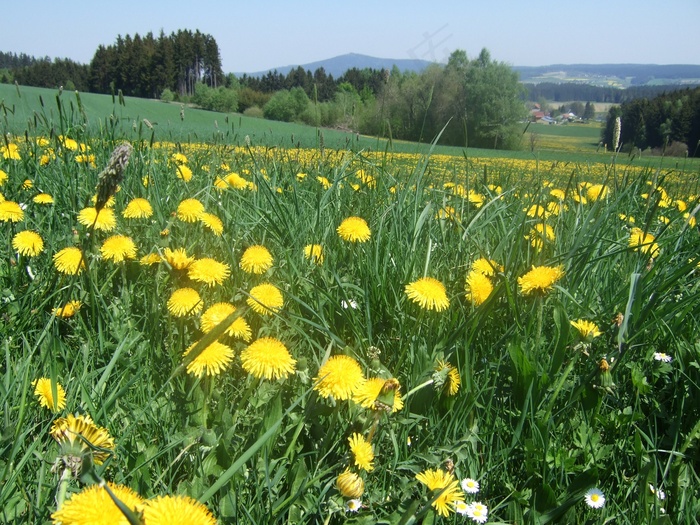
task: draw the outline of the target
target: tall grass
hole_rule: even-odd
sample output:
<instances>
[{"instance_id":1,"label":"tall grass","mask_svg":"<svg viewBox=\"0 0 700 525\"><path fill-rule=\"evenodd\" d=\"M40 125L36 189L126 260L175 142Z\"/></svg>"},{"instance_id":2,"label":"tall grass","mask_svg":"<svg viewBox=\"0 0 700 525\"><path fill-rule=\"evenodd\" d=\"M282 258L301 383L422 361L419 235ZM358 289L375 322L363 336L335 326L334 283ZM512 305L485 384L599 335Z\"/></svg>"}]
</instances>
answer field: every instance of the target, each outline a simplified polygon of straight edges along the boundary
<instances>
[{"instance_id":1,"label":"tall grass","mask_svg":"<svg viewBox=\"0 0 700 525\"><path fill-rule=\"evenodd\" d=\"M234 147L224 141L160 144L146 133L137 141L115 204L117 228L109 233L81 225L76 218L94 195L97 177L125 133L105 120L99 130L86 129L80 107L58 99L59 112L38 114L25 136L10 137L21 158L0 158L7 180L0 188L5 199L26 205L22 222L3 221L0 232L2 314L0 520L33 524L49 520L56 507L58 473L51 469L60 452L48 433L56 416L85 411L116 439L115 452L95 472L102 478L131 487L145 498L183 493L204 502L221 523L425 523L470 520L457 514L441 519L430 505L432 496L415 476L428 468L454 469L455 477L479 480L481 492L464 498L488 504L491 523L694 523L700 508L697 459L700 433L699 240L697 226L683 214L697 211L697 173L650 169L625 172L624 166L604 165L604 180L593 180L588 167L572 166L568 178L552 179L545 170L525 173L518 169L454 170L450 184L436 178L430 154L413 163L354 150L341 155ZM210 338L221 337L236 350L234 362L218 376L193 377L183 367L183 352L203 337L198 314L175 318L166 306L173 289L185 286L197 288L206 308L219 301L233 302L252 329L252 341L268 335L282 340L297 361L295 374L283 380L256 379L244 371L238 358L248 343L223 337L224 322ZM398 378L405 407L395 413L373 412L350 400L323 399L314 388L320 365L337 353L355 357L367 377ZM206 287L166 264L112 263L99 255L102 242L115 232L132 237L140 257L175 247L228 264L232 273L221 286ZM352 462L347 439L354 431L372 437L376 469L362 474L366 487L359 512L350 512L335 485L337 476ZM443 312L424 310L407 298L405 286L426 275L443 282L451 305ZM494 291L477 307L465 295L465 279L474 260L495 260ZM245 306L252 286L268 281L282 290L285 305L276 315L262 316ZM186 223L175 216L180 201L195 197L224 221L224 234L218 237L200 222ZM534 266L560 266L565 276L545 293L523 295L518 280ZM67 407L57 415L39 406L31 383L42 376L66 387ZM86 270L76 277L58 274L51 256L70 244L84 246ZM238 267L242 252L250 245L265 245L275 262L263 275L246 274ZM11 245L15 234L28 228L42 234L46 250L35 258L18 255ZM368 243L347 243L335 230L349 215L365 218L372 232ZM435 371L438 361L447 361L461 374L461 387L454 397L446 394ZM121 211L135 197L147 198L155 211L149 219L124 219ZM630 245L632 226L654 235L659 253ZM235 171L250 183L246 189L219 189L217 179ZM87 146L95 162L79 162L60 134ZM183 153L194 176L189 183L177 177L172 153ZM570 323L582 319L595 322L602 335L584 339ZM592 486L603 490L607 502L600 510L586 506L584 495ZM325 260L317 265L302 256L305 244L322 244ZM74 317L62 319L52 311L72 299L84 304ZM556 237L533 242L531 229L546 223ZM595 183L605 184L608 194L595 200L587 191ZM54 196L54 205L39 205L32 200L39 191ZM531 211L553 204L559 211L545 216ZM567 193L561 202L550 193L554 187ZM650 485L666 492L664 501L650 491ZM84 487L73 479L68 496ZM673 357L671 363L657 360L658 353Z\"/></svg>"}]
</instances>

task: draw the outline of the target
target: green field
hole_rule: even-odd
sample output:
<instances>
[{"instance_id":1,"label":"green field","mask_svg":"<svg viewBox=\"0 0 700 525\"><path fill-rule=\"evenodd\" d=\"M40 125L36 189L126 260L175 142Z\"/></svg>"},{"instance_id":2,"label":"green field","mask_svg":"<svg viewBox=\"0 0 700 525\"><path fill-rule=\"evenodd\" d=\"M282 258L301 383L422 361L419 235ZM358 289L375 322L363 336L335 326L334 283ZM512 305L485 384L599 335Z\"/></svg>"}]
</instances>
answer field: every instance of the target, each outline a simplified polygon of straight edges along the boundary
<instances>
[{"instance_id":1,"label":"green field","mask_svg":"<svg viewBox=\"0 0 700 525\"><path fill-rule=\"evenodd\" d=\"M0 157L0 522L18 524L231 524L394 525L454 523L528 524L692 524L700 513L700 273L700 174L693 163L668 159L617 159L597 153L493 152L440 148L359 137L359 144L341 145L349 135L324 129L325 149L316 142L317 129L184 109L158 102L83 95L34 90L2 86L4 139ZM309 147L292 146L291 133Z\"/></svg>"}]
</instances>

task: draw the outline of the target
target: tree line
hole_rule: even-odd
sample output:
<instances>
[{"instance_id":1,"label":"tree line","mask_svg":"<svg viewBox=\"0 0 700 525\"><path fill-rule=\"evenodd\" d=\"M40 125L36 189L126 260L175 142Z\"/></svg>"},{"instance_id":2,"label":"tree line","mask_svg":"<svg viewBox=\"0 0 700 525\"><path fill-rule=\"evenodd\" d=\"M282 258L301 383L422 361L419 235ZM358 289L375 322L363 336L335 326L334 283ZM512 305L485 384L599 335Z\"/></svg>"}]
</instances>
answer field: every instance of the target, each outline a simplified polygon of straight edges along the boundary
<instances>
[{"instance_id":1,"label":"tree line","mask_svg":"<svg viewBox=\"0 0 700 525\"><path fill-rule=\"evenodd\" d=\"M608 146L613 144L613 131L616 118L621 118L620 144L623 151L629 151L634 148L642 150L653 149L675 153L686 153L692 156L700 156L700 87L692 89L686 89L663 94L652 99L641 98L627 101L618 106L611 107L608 113L606 125L602 133L602 141Z\"/></svg>"},{"instance_id":2,"label":"tree line","mask_svg":"<svg viewBox=\"0 0 700 525\"><path fill-rule=\"evenodd\" d=\"M524 83L529 101L545 100L557 102L568 101L584 101L619 104L640 98L651 98L672 91L686 89L684 85L631 86L624 89L612 87L604 87L570 82L566 83L546 83L534 84Z\"/></svg>"}]
</instances>

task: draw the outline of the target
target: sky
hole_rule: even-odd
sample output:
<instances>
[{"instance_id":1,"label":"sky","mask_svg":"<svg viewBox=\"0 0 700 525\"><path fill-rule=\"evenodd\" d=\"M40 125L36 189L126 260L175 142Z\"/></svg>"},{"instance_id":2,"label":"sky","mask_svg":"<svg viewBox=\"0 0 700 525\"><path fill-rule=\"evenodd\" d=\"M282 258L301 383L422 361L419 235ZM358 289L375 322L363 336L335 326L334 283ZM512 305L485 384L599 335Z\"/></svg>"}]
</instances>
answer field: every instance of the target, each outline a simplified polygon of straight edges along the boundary
<instances>
[{"instance_id":1,"label":"sky","mask_svg":"<svg viewBox=\"0 0 700 525\"><path fill-rule=\"evenodd\" d=\"M305 2L213 0L185 2L178 0L125 0L110 2L88 0L4 1L0 23L0 51L22 53L37 57L68 58L87 65L100 45L114 45L117 35L170 33L183 28L213 35L219 47L223 72L249 73L290 65L301 65L349 53L357 53L383 58L417 58L444 63L451 52L459 48L474 58L483 47L489 50L493 59L517 66L585 63L700 64L700 0L504 0L344 0L309 0Z\"/></svg>"}]
</instances>

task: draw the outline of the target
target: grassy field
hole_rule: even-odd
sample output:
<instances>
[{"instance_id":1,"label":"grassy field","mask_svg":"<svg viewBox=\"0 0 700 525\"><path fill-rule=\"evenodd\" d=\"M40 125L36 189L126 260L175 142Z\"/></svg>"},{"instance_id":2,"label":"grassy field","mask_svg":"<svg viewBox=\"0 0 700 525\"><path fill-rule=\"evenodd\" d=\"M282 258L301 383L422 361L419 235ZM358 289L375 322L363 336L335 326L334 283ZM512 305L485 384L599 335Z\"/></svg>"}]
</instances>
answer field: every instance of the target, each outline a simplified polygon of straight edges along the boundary
<instances>
[{"instance_id":1,"label":"grassy field","mask_svg":"<svg viewBox=\"0 0 700 525\"><path fill-rule=\"evenodd\" d=\"M314 143L315 129L186 110L159 103L80 96L83 111L74 94L25 90L14 100L3 85L5 143L0 148L0 407L0 522L10 523L272 524L615 523L694 524L700 511L700 239L696 218L700 205L700 175L695 164L661 159L626 159L592 153L512 154L400 145L335 147ZM309 147L292 147L289 132L305 136Z\"/></svg>"}]
</instances>

